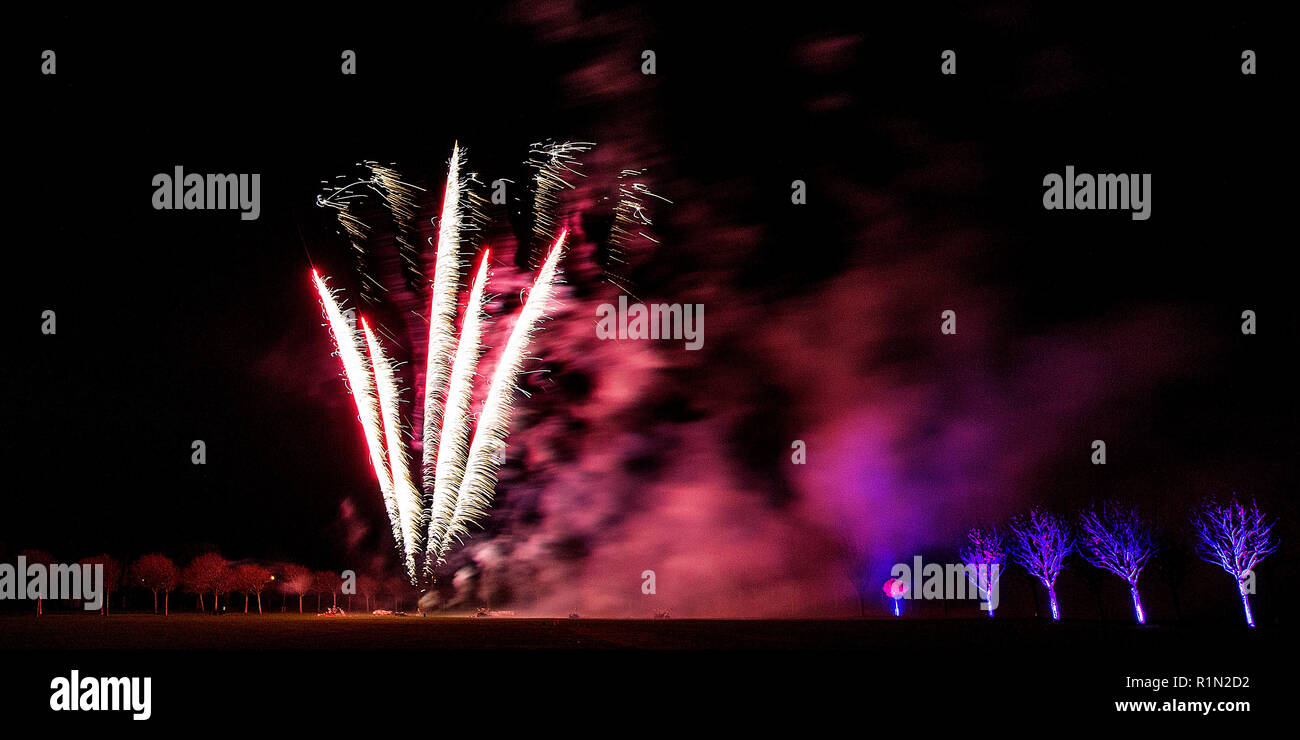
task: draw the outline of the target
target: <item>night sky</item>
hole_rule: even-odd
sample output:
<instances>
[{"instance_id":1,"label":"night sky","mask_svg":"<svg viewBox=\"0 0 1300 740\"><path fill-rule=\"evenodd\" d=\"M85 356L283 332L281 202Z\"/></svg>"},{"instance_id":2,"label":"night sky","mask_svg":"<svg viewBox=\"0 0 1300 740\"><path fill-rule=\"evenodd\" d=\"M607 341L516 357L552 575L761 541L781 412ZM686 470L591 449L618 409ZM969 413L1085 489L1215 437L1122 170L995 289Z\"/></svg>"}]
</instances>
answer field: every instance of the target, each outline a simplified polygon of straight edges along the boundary
<instances>
[{"instance_id":1,"label":"night sky","mask_svg":"<svg viewBox=\"0 0 1300 740\"><path fill-rule=\"evenodd\" d=\"M8 196L11 234L5 268L11 335L2 369L7 404L0 556L40 547L67 561L106 550L124 559L159 550L183 560L210 547L233 559L290 560L321 568L396 569L381 502L308 274L313 263L354 301L358 281L330 213L313 205L321 184L366 158L393 164L432 192L420 219L428 235L452 142L464 143L481 180L524 180L528 144L548 138L598 142L563 210L587 246L601 238L602 204L620 167L646 168L655 190L674 202L653 206L655 239L633 245L628 274L641 300L705 305L705 348L687 353L680 342L604 342L594 339L595 306L617 299L582 249L571 256L569 292L536 343L532 398L521 400L493 516L439 575L452 598L550 613L636 614L640 571L655 568L665 605L684 616L855 615L862 583L875 601L892 562L951 558L967 527L1002 521L1036 503L1072 510L1106 497L1138 502L1184 550L1186 511L1203 496L1240 492L1280 519L1283 543L1295 542L1296 430L1294 274L1287 244L1292 191L1278 172L1287 92L1269 24L1226 16L1187 22L1094 14L1059 18L1017 2L937 18L871 11L708 14L685 8L528 3L467 12L450 6L361 21L337 15L197 19L184 35L155 35L144 26L102 37L90 17L47 18L58 32L8 46L7 54L34 68L11 84ZM1152 172L1152 219L1143 223L1122 212L1045 212L1041 179L1069 164L1084 172ZM151 177L181 164L190 172L260 172L261 216L151 209ZM501 285L521 286L513 238L524 231L516 203L489 213ZM1294 572L1289 544L1260 570L1261 592ZM417 324L391 306L373 309L397 336L415 336ZM1233 614L1234 601L1184 597L1205 615ZM57 77L34 73L41 48L58 50ZM1239 74L1241 49L1259 51L1260 75ZM357 50L358 76L339 74L340 50ZM957 50L958 75L939 75L940 51ZM958 311L958 335L940 336L940 312ZM1089 464L1091 440L1107 441L1108 465ZM1228 589L1222 573L1195 565L1198 581ZM1240 334L1242 310L1258 312L1259 334ZM808 465L791 465L790 443L808 442ZM657 75L641 75L641 50L657 52ZM807 182L808 204L789 203L793 179ZM39 333L43 310L57 311L57 335ZM207 442L207 465L190 464L192 440ZM505 289L498 310L518 304Z\"/></svg>"}]
</instances>

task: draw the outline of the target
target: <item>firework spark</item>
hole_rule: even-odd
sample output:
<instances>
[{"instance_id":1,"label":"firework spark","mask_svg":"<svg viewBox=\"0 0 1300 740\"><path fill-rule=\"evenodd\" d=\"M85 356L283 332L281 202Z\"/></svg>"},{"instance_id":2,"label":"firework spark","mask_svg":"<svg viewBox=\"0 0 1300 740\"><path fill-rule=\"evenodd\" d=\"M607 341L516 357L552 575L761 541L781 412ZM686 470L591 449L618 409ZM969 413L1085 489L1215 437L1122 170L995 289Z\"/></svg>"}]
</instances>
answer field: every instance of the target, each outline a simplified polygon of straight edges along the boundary
<instances>
[{"instance_id":1,"label":"firework spark","mask_svg":"<svg viewBox=\"0 0 1300 740\"><path fill-rule=\"evenodd\" d=\"M321 303L323 307L343 365L346 379L353 396L369 452L373 469L378 480L395 539L402 542L401 521L385 454L372 376L360 348L360 339L354 325L345 318L332 293L314 268L312 276Z\"/></svg>"},{"instance_id":2,"label":"firework spark","mask_svg":"<svg viewBox=\"0 0 1300 740\"><path fill-rule=\"evenodd\" d=\"M534 170L533 181L533 231L534 245L551 244L554 240L560 192L575 189L571 177L586 177L578 168L581 164L576 155L589 151L595 144L591 142L559 142L548 141L532 144L529 153L528 166ZM532 267L537 268L536 264L530 259Z\"/></svg>"},{"instance_id":3,"label":"firework spark","mask_svg":"<svg viewBox=\"0 0 1300 740\"><path fill-rule=\"evenodd\" d=\"M658 240L645 233L644 228L653 224L644 198L654 198L667 203L673 202L651 191L647 185L639 180L646 172L641 169L623 169L618 176L618 194L612 221L605 244L605 263L602 269L605 279L624 293L631 293L630 287L622 274L627 264L625 253L630 242L638 236L658 245Z\"/></svg>"},{"instance_id":4,"label":"firework spark","mask_svg":"<svg viewBox=\"0 0 1300 740\"><path fill-rule=\"evenodd\" d=\"M361 298L369 303L377 303L379 294L385 290L382 284L371 275L368 266L368 241L371 230L356 214L356 206L365 199L365 192L360 188L368 183L364 181L355 181L344 185L327 188L327 192L317 196L316 205L333 209L338 223L351 247L355 270L361 278Z\"/></svg>"},{"instance_id":5,"label":"firework spark","mask_svg":"<svg viewBox=\"0 0 1300 740\"><path fill-rule=\"evenodd\" d=\"M500 459L513 408L513 397L529 341L545 315L558 277L558 264L564 250L568 229L561 231L536 278L527 300L512 330L504 350L497 363L470 447L454 510L439 549L444 553L454 540L459 540L468 534L468 527L485 517L493 496Z\"/></svg>"},{"instance_id":6,"label":"firework spark","mask_svg":"<svg viewBox=\"0 0 1300 740\"><path fill-rule=\"evenodd\" d=\"M415 573L415 559L418 552L418 538L422 530L422 511L420 495L412 482L408 464L406 446L402 438L398 390L392 367L366 321L362 319L362 328L370 355L381 415L388 458L388 468L399 517L399 535L409 574L413 577Z\"/></svg>"},{"instance_id":7,"label":"firework spark","mask_svg":"<svg viewBox=\"0 0 1300 740\"><path fill-rule=\"evenodd\" d=\"M409 284L416 285L423 277L416 231L413 224L417 214L416 193L424 190L403 180L395 169L368 161L363 163L370 173L370 185L380 196L392 218L394 226L394 238L401 263Z\"/></svg>"},{"instance_id":8,"label":"firework spark","mask_svg":"<svg viewBox=\"0 0 1300 740\"><path fill-rule=\"evenodd\" d=\"M441 561L443 552L441 542L455 511L459 487L465 470L471 427L469 414L477 365L482 348L481 343L487 317L484 311L485 293L490 251L485 250L472 285L462 324L446 396L427 535L426 571Z\"/></svg>"},{"instance_id":9,"label":"firework spark","mask_svg":"<svg viewBox=\"0 0 1300 740\"><path fill-rule=\"evenodd\" d=\"M459 280L459 246L461 219L461 195L466 186L460 175L461 157L460 146L455 144L447 175L438 233L431 293L424 396L423 435L423 483L426 491L435 484L440 432L452 352L455 346L454 326Z\"/></svg>"}]
</instances>

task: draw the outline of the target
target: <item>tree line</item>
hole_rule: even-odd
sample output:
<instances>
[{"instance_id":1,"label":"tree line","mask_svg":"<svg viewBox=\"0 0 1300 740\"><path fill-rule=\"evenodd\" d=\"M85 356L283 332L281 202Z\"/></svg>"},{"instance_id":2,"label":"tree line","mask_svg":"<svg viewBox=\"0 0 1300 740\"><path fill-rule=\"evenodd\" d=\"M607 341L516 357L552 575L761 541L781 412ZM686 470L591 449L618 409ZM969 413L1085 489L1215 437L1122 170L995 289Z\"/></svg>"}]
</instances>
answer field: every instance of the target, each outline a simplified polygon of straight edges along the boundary
<instances>
[{"instance_id":1,"label":"tree line","mask_svg":"<svg viewBox=\"0 0 1300 740\"><path fill-rule=\"evenodd\" d=\"M354 597L361 599L366 612L378 605L381 595L397 611L413 596L410 585L402 578L363 574L348 579L338 572L326 570L314 571L302 565L281 562L268 564L246 561L233 562L217 553L200 554L183 566L162 553L148 553L127 564L107 553L84 558L77 563L103 566L105 600L100 613L109 614L112 594L131 590L150 593L153 613L170 614L170 596L177 592L193 596L192 611L203 613L220 613L231 609L231 602L240 597L233 607L247 613L264 611L263 594L279 594L281 610L304 612L307 598L314 595L317 613L327 605L337 607L341 595L350 610ZM57 561L46 551L29 549L18 552L30 564L52 565ZM45 606L39 598L36 604L37 616L44 612Z\"/></svg>"}]
</instances>

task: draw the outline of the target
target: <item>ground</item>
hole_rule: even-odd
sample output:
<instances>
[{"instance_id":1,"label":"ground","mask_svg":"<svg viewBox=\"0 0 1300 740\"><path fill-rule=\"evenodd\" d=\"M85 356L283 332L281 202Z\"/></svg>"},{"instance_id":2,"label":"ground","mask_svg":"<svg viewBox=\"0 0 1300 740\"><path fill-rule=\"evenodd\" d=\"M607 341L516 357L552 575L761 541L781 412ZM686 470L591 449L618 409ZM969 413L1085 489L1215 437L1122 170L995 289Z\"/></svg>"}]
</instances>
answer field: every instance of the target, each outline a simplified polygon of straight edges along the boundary
<instances>
[{"instance_id":1,"label":"ground","mask_svg":"<svg viewBox=\"0 0 1300 740\"><path fill-rule=\"evenodd\" d=\"M982 650L1030 651L1038 648L1084 652L1095 649L1154 655L1194 648L1199 655L1214 655L1214 646L1225 642L1262 647L1275 641L1275 632L1266 627L1253 634L1235 625L1211 624L1187 627L1138 627L1130 624L1087 621L1052 624L1042 620L987 619L943 620L879 620L857 619L821 620L577 619L558 618L380 617L365 615L331 618L295 614L229 615L93 615L48 614L43 616L0 616L0 633L17 649L203 649L226 650L291 649L572 649L576 648L695 649L849 649L881 651L967 652L977 645Z\"/></svg>"},{"instance_id":2,"label":"ground","mask_svg":"<svg viewBox=\"0 0 1300 740\"><path fill-rule=\"evenodd\" d=\"M265 701L272 711L321 703L344 716L370 717L381 707L424 707L438 696L449 707L465 701L496 720L548 717L568 728L573 706L615 708L631 717L670 707L706 715L718 711L720 697L742 695L745 715L762 727L766 711L782 708L817 716L841 715L927 725L942 718L975 728L986 711L1019 725L1039 716L1063 723L1095 718L1134 720L1114 709L1116 700L1247 700L1254 719L1289 709L1291 700L1281 696L1291 687L1282 664L1290 652L1282 629L1268 624L1253 633L1238 625L1147 626L1114 623L1000 619L899 620L639 620L440 617L317 617L313 615L139 615L50 614L0 616L0 696L28 712L47 706L53 676L152 676L156 719L181 722L241 698ZM1152 691L1131 686L1131 677L1245 676L1248 687ZM506 716L486 707L509 707Z\"/></svg>"}]
</instances>

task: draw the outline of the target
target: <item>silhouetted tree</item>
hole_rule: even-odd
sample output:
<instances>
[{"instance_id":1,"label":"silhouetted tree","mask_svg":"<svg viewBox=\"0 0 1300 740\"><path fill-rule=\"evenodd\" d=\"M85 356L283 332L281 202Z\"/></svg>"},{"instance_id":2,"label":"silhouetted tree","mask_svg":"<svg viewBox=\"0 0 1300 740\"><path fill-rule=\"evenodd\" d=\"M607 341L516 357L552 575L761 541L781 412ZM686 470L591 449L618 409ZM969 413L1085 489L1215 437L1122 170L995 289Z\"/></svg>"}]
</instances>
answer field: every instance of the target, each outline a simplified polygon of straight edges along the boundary
<instances>
[{"instance_id":1,"label":"silhouetted tree","mask_svg":"<svg viewBox=\"0 0 1300 740\"><path fill-rule=\"evenodd\" d=\"M340 583L340 578L339 574L328 571L318 571L313 576L313 585L312 589L316 592L318 600L317 611L320 612L321 608L321 595L328 592L332 598L332 605L336 606L336 596Z\"/></svg>"},{"instance_id":2,"label":"silhouetted tree","mask_svg":"<svg viewBox=\"0 0 1300 740\"><path fill-rule=\"evenodd\" d=\"M394 604L394 611L400 610L399 604L404 602L404 597L409 594L410 589L410 585L406 578L399 576L394 576L386 580L385 585L385 590L393 596Z\"/></svg>"},{"instance_id":3,"label":"silhouetted tree","mask_svg":"<svg viewBox=\"0 0 1300 740\"><path fill-rule=\"evenodd\" d=\"M1182 621L1181 602L1182 590L1189 571L1189 559L1184 549L1180 547L1174 542L1163 536L1158 536L1157 546L1160 557L1151 564L1160 579L1168 586L1172 598L1176 619Z\"/></svg>"},{"instance_id":4,"label":"silhouetted tree","mask_svg":"<svg viewBox=\"0 0 1300 740\"><path fill-rule=\"evenodd\" d=\"M132 576L136 583L146 589L151 590L153 597L153 612L157 614L157 595L160 590L164 592L164 615L168 614L168 597L171 590L175 589L179 580L179 570L174 562L164 555L157 553L142 555L131 567Z\"/></svg>"},{"instance_id":5,"label":"silhouetted tree","mask_svg":"<svg viewBox=\"0 0 1300 740\"><path fill-rule=\"evenodd\" d=\"M34 549L26 549L19 552L19 556L23 558L28 565L33 564L39 564L47 568L54 563L54 559L52 555L45 551ZM43 596L38 595L36 602L36 615L39 616L43 614Z\"/></svg>"},{"instance_id":6,"label":"silhouetted tree","mask_svg":"<svg viewBox=\"0 0 1300 740\"><path fill-rule=\"evenodd\" d=\"M120 587L123 576L123 568L121 562L106 553L81 559L80 564L103 565L103 602L100 613L106 615L110 612L110 601L112 593Z\"/></svg>"}]
</instances>

